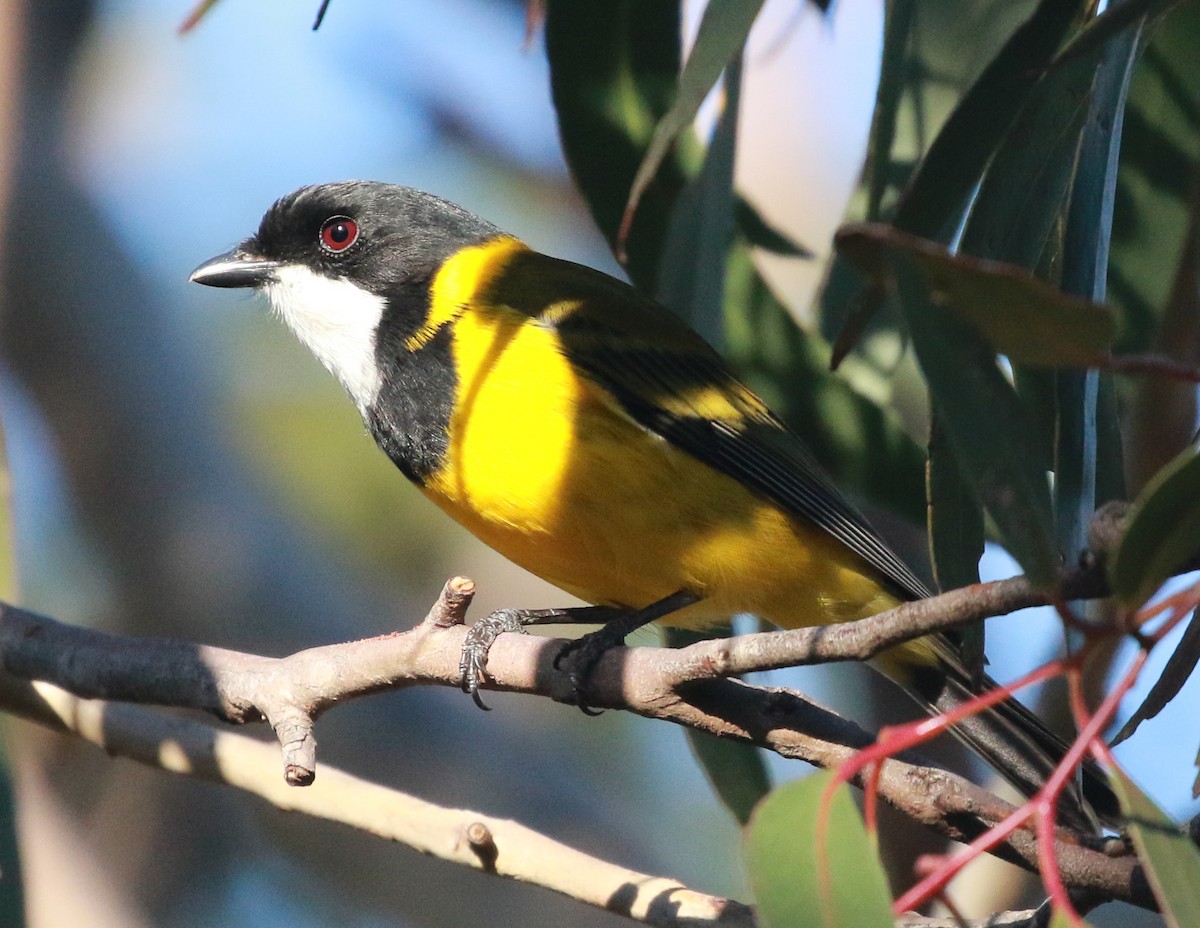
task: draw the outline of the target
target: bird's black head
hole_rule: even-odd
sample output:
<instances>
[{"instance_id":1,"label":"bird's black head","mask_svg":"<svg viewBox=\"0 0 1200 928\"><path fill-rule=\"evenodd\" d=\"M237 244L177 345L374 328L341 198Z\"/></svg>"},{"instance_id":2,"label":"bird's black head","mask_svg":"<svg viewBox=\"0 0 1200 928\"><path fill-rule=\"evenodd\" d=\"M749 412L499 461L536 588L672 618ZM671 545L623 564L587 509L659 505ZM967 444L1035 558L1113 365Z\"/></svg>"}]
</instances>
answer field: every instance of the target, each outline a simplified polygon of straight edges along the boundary
<instances>
[{"instance_id":1,"label":"bird's black head","mask_svg":"<svg viewBox=\"0 0 1200 928\"><path fill-rule=\"evenodd\" d=\"M215 286L260 287L270 282L280 267L302 267L325 278L350 280L370 293L385 296L404 284L427 282L440 264L453 252L500 234L495 227L450 202L409 187L366 181L350 181L303 187L277 201L265 214L256 233L231 252L205 263L192 274L192 281Z\"/></svg>"}]
</instances>

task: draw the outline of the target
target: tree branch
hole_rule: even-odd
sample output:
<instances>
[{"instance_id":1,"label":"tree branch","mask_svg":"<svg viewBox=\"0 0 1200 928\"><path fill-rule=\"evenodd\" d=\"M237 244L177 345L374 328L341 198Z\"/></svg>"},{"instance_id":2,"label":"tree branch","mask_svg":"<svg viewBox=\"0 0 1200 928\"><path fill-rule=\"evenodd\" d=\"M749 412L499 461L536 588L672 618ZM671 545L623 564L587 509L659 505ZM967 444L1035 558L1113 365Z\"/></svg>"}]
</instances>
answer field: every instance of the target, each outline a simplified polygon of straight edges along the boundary
<instances>
[{"instance_id":1,"label":"tree branch","mask_svg":"<svg viewBox=\"0 0 1200 928\"><path fill-rule=\"evenodd\" d=\"M630 870L584 853L516 823L467 810L445 808L324 765L320 782L301 790L290 788L278 777L278 752L272 745L192 719L163 716L139 707L78 698L48 683L23 681L0 673L0 705L37 723L73 734L107 751L166 771L229 785L254 795L279 808L339 822L445 860L488 873L544 887L589 904L659 928L753 928L751 910L742 903L694 891L678 881Z\"/></svg>"},{"instance_id":2,"label":"tree branch","mask_svg":"<svg viewBox=\"0 0 1200 928\"><path fill-rule=\"evenodd\" d=\"M78 695L199 708L236 723L266 718L282 743L287 783L310 784L315 776L314 719L334 703L376 692L422 684L458 686L465 629L460 625L475 588L468 580L450 580L427 617L411 631L305 650L284 658L268 658L173 640L124 638L68 626L9 605L0 612L0 665L17 676L50 681ZM599 708L623 709L753 744L824 767L837 767L874 739L869 733L790 690L761 688L727 677L732 674L818 661L861 659L909 638L1048 600L1020 578L966 588L841 626L786 631L702 642L680 650L645 647L615 649L601 657L589 680L589 704ZM884 763L878 785L880 797L904 813L948 838L968 841L1007 815L1013 807L969 781L906 757ZM1061 828L1057 849L1060 869L1068 885L1147 906L1155 904L1136 859L1126 849L1097 844L1092 837ZM563 641L505 634L496 641L489 659L490 688L534 694L569 703L575 698L569 679L552 665ZM999 855L1032 870L1037 869L1038 852L1032 831L1016 831L998 850ZM1103 594L1103 575L1094 569L1077 571L1066 585L1072 598Z\"/></svg>"}]
</instances>

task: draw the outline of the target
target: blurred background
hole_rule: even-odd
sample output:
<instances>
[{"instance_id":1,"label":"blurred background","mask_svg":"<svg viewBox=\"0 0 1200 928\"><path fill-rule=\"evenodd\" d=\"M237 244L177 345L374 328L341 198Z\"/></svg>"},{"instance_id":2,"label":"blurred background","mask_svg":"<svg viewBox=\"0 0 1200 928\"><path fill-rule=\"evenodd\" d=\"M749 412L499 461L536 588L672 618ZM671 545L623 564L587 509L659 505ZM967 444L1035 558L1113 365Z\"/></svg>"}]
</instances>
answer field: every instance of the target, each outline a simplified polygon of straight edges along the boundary
<instances>
[{"instance_id":1,"label":"blurred background","mask_svg":"<svg viewBox=\"0 0 1200 928\"><path fill-rule=\"evenodd\" d=\"M303 183L366 177L417 186L457 201L545 251L619 273L564 167L539 34L526 41L524 4L483 0L334 0L319 32L310 31L317 2L224 0L186 37L175 34L191 2L43 0L4 5L9 121L3 250L0 395L14 488L22 603L65 621L127 633L167 635L270 654L407 627L421 617L447 577L462 573L477 580L476 615L503 606L565 605L565 598L479 545L412 490L374 446L338 385L257 301L186 284L190 269L250 233L271 201ZM286 816L233 792L152 772L15 723L8 730L31 925L611 925L619 920L545 892L485 877L325 823ZM613 861L744 899L738 828L710 792L680 730L611 712L594 719L543 700L491 695L486 715L459 692L422 688L345 705L320 722L322 760L433 801L515 819ZM799 319L806 317L830 238L858 183L878 78L883 0L836 4L828 19L807 4L770 0L748 51L737 168L741 191L767 218L818 255L816 260L764 258L764 272ZM1195 715L1193 685L1119 753L1135 778L1173 813L1188 815L1195 738L1161 737ZM938 37L947 88L963 86L1030 4L995 3L987 20L946 26ZM877 693L903 716L910 710L856 667L772 675L870 723ZM1003 680L1051 653L1056 622L1031 616L989 629L990 673ZM987 576L1016 572L1000 552L989 554ZM898 395L900 418L918 423L923 412ZM802 776L808 769L771 761L776 778Z\"/></svg>"}]
</instances>

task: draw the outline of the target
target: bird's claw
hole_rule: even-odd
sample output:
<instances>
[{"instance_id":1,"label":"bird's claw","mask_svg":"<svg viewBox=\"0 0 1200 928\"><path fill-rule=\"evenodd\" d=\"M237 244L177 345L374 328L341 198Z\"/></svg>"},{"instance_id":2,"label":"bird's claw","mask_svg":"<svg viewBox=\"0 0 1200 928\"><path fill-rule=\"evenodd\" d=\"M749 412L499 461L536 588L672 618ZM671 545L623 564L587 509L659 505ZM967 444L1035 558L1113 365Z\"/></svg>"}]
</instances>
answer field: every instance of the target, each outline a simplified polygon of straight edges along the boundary
<instances>
[{"instance_id":1,"label":"bird's claw","mask_svg":"<svg viewBox=\"0 0 1200 928\"><path fill-rule=\"evenodd\" d=\"M459 668L461 690L470 694L478 708L488 711L489 707L484 703L480 693L480 687L487 679L487 661L490 650L496 639L505 632L526 633L524 615L519 609L500 609L476 622L469 628L461 651Z\"/></svg>"}]
</instances>

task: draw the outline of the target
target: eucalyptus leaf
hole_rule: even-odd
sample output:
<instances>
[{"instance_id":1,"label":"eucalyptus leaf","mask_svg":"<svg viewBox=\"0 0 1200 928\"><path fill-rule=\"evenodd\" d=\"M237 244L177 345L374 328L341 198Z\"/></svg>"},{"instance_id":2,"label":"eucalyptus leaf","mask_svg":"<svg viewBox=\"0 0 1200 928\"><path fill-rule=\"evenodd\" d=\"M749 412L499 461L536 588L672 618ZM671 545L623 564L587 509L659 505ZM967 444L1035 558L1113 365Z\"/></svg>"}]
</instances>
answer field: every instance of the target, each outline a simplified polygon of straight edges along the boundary
<instances>
[{"instance_id":1,"label":"eucalyptus leaf","mask_svg":"<svg viewBox=\"0 0 1200 928\"><path fill-rule=\"evenodd\" d=\"M927 482L928 533L932 564L937 587L942 592L979 582L979 562L984 552L985 528L983 509L963 474L945 431L941 416L936 409L932 413L928 447ZM985 662L985 629L982 621L960 629L956 636L959 654L976 683L981 680Z\"/></svg>"},{"instance_id":2,"label":"eucalyptus leaf","mask_svg":"<svg viewBox=\"0 0 1200 928\"><path fill-rule=\"evenodd\" d=\"M896 133L898 115L906 82L905 77L908 70L908 49L916 18L917 0L892 0L885 5L884 38L880 74L867 153L866 181L868 197L866 215L869 222L882 219L882 206L885 193L891 182L892 154Z\"/></svg>"},{"instance_id":3,"label":"eucalyptus leaf","mask_svg":"<svg viewBox=\"0 0 1200 928\"><path fill-rule=\"evenodd\" d=\"M830 773L823 771L782 786L771 792L755 809L746 837L744 856L748 877L756 899L756 921L763 928L889 928L893 925L890 894L874 841L867 833L845 784L834 791L830 804L825 845L818 846L816 827Z\"/></svg>"},{"instance_id":4,"label":"eucalyptus leaf","mask_svg":"<svg viewBox=\"0 0 1200 928\"><path fill-rule=\"evenodd\" d=\"M774 254L783 256L810 259L814 256L812 251L803 245L794 241L783 232L766 221L758 210L743 198L739 196L735 199L734 216L737 227L742 236L751 244Z\"/></svg>"},{"instance_id":5,"label":"eucalyptus leaf","mask_svg":"<svg viewBox=\"0 0 1200 928\"><path fill-rule=\"evenodd\" d=\"M1174 572L1200 552L1200 456L1193 447L1179 455L1150 480L1138 498L1128 526L1109 564L1108 573L1113 593L1128 606L1135 607L1149 599Z\"/></svg>"},{"instance_id":6,"label":"eucalyptus leaf","mask_svg":"<svg viewBox=\"0 0 1200 928\"><path fill-rule=\"evenodd\" d=\"M690 747L717 796L741 826L749 821L753 808L771 789L771 780L761 749L744 742L722 738L688 727L685 732ZM683 629L664 627L662 631L664 641L669 647L680 648L714 635L698 633ZM726 626L719 634L728 635L729 630Z\"/></svg>"},{"instance_id":7,"label":"eucalyptus leaf","mask_svg":"<svg viewBox=\"0 0 1200 928\"><path fill-rule=\"evenodd\" d=\"M1142 722L1154 718L1177 695L1200 661L1200 623L1196 619L1197 614L1194 610L1182 636L1160 675L1139 707L1111 740L1110 745L1115 746L1134 734Z\"/></svg>"},{"instance_id":8,"label":"eucalyptus leaf","mask_svg":"<svg viewBox=\"0 0 1200 928\"><path fill-rule=\"evenodd\" d=\"M1116 320L1111 310L1090 301L1065 294L1019 267L952 253L937 244L880 224L860 224L844 227L837 236L838 249L872 277L888 279L899 261L908 261L919 270L932 301L972 325L995 352L1025 365L1052 367L1093 365L1105 359L1116 334Z\"/></svg>"},{"instance_id":9,"label":"eucalyptus leaf","mask_svg":"<svg viewBox=\"0 0 1200 928\"><path fill-rule=\"evenodd\" d=\"M704 11L696 40L679 77L677 94L670 108L659 120L629 189L622 228L631 222L644 192L653 180L672 145L682 132L690 127L702 103L714 86L724 70L742 50L751 27L762 4L762 0L710 0Z\"/></svg>"},{"instance_id":10,"label":"eucalyptus leaf","mask_svg":"<svg viewBox=\"0 0 1200 928\"><path fill-rule=\"evenodd\" d=\"M1189 836L1146 796L1121 770L1116 769L1112 781L1128 823L1128 832L1133 841L1155 897L1161 906L1163 916L1169 928L1190 928L1200 924L1200 852Z\"/></svg>"},{"instance_id":11,"label":"eucalyptus leaf","mask_svg":"<svg viewBox=\"0 0 1200 928\"><path fill-rule=\"evenodd\" d=\"M1093 82L1091 98L1078 153L1063 239L1063 258L1060 285L1065 292L1096 301L1105 300L1120 147L1126 101L1132 73L1139 56L1142 20L1138 20L1106 44ZM1055 511L1060 550L1071 561L1083 550L1088 521L1097 506L1096 484L1098 444L1098 416L1116 416L1115 407L1099 408L1100 372L1063 370L1058 373L1056 394ZM1114 8L1137 6L1136 0L1126 0ZM1110 432L1117 430L1115 423L1108 426Z\"/></svg>"},{"instance_id":12,"label":"eucalyptus leaf","mask_svg":"<svg viewBox=\"0 0 1200 928\"><path fill-rule=\"evenodd\" d=\"M1053 583L1059 561L1053 538L1049 485L1032 444L1031 429L1027 414L1012 386L997 365L994 350L968 323L938 304L915 258L902 256L894 263L898 292L918 360L961 469L998 528L1001 541L1036 586L1049 587Z\"/></svg>"},{"instance_id":13,"label":"eucalyptus leaf","mask_svg":"<svg viewBox=\"0 0 1200 928\"><path fill-rule=\"evenodd\" d=\"M724 345L723 309L727 256L733 240L737 201L733 192L734 159L741 79L741 58L739 54L728 66L724 106L698 175L682 191L675 204L659 274L657 294L660 300L684 318L713 345Z\"/></svg>"},{"instance_id":14,"label":"eucalyptus leaf","mask_svg":"<svg viewBox=\"0 0 1200 928\"><path fill-rule=\"evenodd\" d=\"M961 225L961 217L984 172L1060 44L1089 5L1089 0L1041 0L1030 16L1015 29L958 102L911 175L891 218L895 228L948 243ZM881 303L864 295L860 285L851 284L842 257L834 260L822 298L822 332L837 342L839 356L856 345ZM895 164L876 147L871 150L872 172L890 170ZM894 45L884 49L885 60L899 51ZM877 187L884 175L873 172L870 182ZM909 37L888 34L884 37L895 43ZM882 146L883 126L875 141ZM880 99L890 106L882 88ZM892 80L892 70L883 73ZM871 201L882 193L874 192Z\"/></svg>"},{"instance_id":15,"label":"eucalyptus leaf","mask_svg":"<svg viewBox=\"0 0 1200 928\"><path fill-rule=\"evenodd\" d=\"M949 234L984 168L1059 45L1090 0L1041 0L1029 18L1018 27L956 106L919 166L898 206L893 223L902 230L936 238Z\"/></svg>"},{"instance_id":16,"label":"eucalyptus leaf","mask_svg":"<svg viewBox=\"0 0 1200 928\"><path fill-rule=\"evenodd\" d=\"M599 228L614 250L631 184L657 125L675 98L681 60L679 3L671 2L646 3L641 0L617 0L605 4L547 0L544 32L552 92L565 158ZM632 280L647 293L654 291L671 208L686 179L676 159L661 159L659 169L643 192L643 203L625 241L626 268Z\"/></svg>"}]
</instances>

